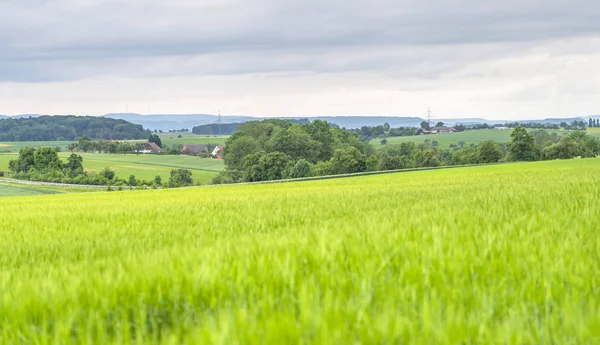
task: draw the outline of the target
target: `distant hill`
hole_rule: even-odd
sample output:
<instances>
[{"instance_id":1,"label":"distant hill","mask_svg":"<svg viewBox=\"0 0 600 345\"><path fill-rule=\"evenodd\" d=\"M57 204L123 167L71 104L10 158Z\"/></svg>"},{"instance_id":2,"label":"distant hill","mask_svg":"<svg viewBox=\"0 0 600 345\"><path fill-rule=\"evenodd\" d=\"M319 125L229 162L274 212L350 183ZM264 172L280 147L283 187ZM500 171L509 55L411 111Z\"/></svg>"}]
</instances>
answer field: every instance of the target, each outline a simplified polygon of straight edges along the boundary
<instances>
[{"instance_id":1,"label":"distant hill","mask_svg":"<svg viewBox=\"0 0 600 345\"><path fill-rule=\"evenodd\" d=\"M218 122L218 116L207 114L192 114L188 115L164 114L143 115L137 114L106 114L105 117L124 120L142 125L146 128L166 131L174 129L191 129L194 127L207 124L213 124ZM393 127L408 126L417 128L424 119L418 117L368 116L316 116L318 117L308 117L308 120L323 120L348 128L359 128L363 126L377 126L387 122ZM222 116L221 120L223 124L236 123L242 123L250 121L259 121L267 118L264 117L236 116ZM306 119L306 117L278 117L282 119L290 119L297 120Z\"/></svg>"},{"instance_id":2,"label":"distant hill","mask_svg":"<svg viewBox=\"0 0 600 345\"><path fill-rule=\"evenodd\" d=\"M185 129L191 129L196 126L205 124L218 123L218 115L202 114L191 114L187 115L175 114L154 114L150 115L130 114L114 113L116 114L106 114L104 117L116 119L121 119L133 123L140 124L146 128L153 130L164 130L162 131ZM240 123L255 120L262 120L262 118L257 118L245 116L222 116L222 123Z\"/></svg>"},{"instance_id":3,"label":"distant hill","mask_svg":"<svg viewBox=\"0 0 600 345\"><path fill-rule=\"evenodd\" d=\"M107 118L122 120L132 123L142 125L145 129L166 131L184 129L191 130L195 127L203 125L217 124L219 116L211 114L160 114L144 115L132 113L111 113L100 116ZM366 126L372 127L382 125L387 122L392 127L418 127L425 119L418 117L376 116L316 116L312 117L277 117L283 119L298 120L302 119L317 120L324 120L348 129L354 129ZM488 120L484 118L466 118L432 119L432 123L443 122L448 126L461 125L490 124L502 124L509 122L559 124L563 121L569 123L576 121L586 121L591 117L600 119L600 115L589 115L589 116L566 118L548 118L541 120ZM250 121L259 121L267 118L238 115L227 115L221 117L222 124L244 123ZM12 118L11 119L35 117L42 116L38 114L23 114L12 116L0 115L0 119Z\"/></svg>"}]
</instances>

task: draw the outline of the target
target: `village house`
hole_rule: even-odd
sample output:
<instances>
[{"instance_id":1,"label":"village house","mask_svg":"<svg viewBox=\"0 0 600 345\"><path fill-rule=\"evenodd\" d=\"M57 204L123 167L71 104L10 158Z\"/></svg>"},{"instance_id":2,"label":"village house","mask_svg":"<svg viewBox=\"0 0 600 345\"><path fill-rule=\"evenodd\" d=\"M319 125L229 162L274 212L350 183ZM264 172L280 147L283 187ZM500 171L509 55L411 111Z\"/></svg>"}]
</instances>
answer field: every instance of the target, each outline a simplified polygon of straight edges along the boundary
<instances>
[{"instance_id":1,"label":"village house","mask_svg":"<svg viewBox=\"0 0 600 345\"><path fill-rule=\"evenodd\" d=\"M208 147L204 144L184 144L182 151L181 149L181 154L196 155L200 153L201 152L207 152L208 154Z\"/></svg>"},{"instance_id":2,"label":"village house","mask_svg":"<svg viewBox=\"0 0 600 345\"><path fill-rule=\"evenodd\" d=\"M417 134L420 135L438 134L441 133L451 133L456 132L456 129L452 127L433 127L428 130L423 128L419 130Z\"/></svg>"},{"instance_id":3,"label":"village house","mask_svg":"<svg viewBox=\"0 0 600 345\"><path fill-rule=\"evenodd\" d=\"M223 146L221 145L219 145L215 147L211 154L213 158L222 159L223 157Z\"/></svg>"},{"instance_id":4,"label":"village house","mask_svg":"<svg viewBox=\"0 0 600 345\"><path fill-rule=\"evenodd\" d=\"M138 151L138 153L148 154L151 153L157 153L161 152L161 149L156 143L152 142L146 142L141 145L143 145L143 149Z\"/></svg>"}]
</instances>

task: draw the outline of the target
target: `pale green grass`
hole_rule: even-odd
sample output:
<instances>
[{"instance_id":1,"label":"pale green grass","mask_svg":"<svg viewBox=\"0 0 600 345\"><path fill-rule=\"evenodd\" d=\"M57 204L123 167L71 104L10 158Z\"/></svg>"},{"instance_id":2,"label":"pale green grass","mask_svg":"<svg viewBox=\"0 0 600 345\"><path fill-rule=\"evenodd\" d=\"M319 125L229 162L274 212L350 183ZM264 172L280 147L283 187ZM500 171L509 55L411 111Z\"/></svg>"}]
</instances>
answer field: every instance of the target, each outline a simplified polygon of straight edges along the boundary
<instances>
[{"instance_id":1,"label":"pale green grass","mask_svg":"<svg viewBox=\"0 0 600 345\"><path fill-rule=\"evenodd\" d=\"M22 142L4 142L0 143L0 152L4 151L17 152L23 147L36 147L34 148L43 147L58 147L62 149L60 150L65 150L67 145L73 142L71 141L24 141Z\"/></svg>"},{"instance_id":2,"label":"pale green grass","mask_svg":"<svg viewBox=\"0 0 600 345\"><path fill-rule=\"evenodd\" d=\"M600 242L598 216L600 212L600 159L588 159L438 170L297 183L160 190L9 198L0 199L0 344L296 344L599 344L600 338Z\"/></svg>"},{"instance_id":3,"label":"pale green grass","mask_svg":"<svg viewBox=\"0 0 600 345\"><path fill-rule=\"evenodd\" d=\"M183 145L186 144L218 144L223 145L229 136L203 136L190 134L182 135L182 138L178 138L176 134L161 134L161 139L163 143L168 145L179 144Z\"/></svg>"},{"instance_id":4,"label":"pale green grass","mask_svg":"<svg viewBox=\"0 0 600 345\"><path fill-rule=\"evenodd\" d=\"M38 195L51 194L55 194L59 193L58 191L48 190L48 189L32 187L28 186L21 186L6 184L0 182L0 197L17 196L25 196Z\"/></svg>"},{"instance_id":5,"label":"pale green grass","mask_svg":"<svg viewBox=\"0 0 600 345\"><path fill-rule=\"evenodd\" d=\"M201 158L190 156L161 155L109 154L83 153L76 153L81 155L84 159L83 164L87 172L97 172L107 167L111 168L119 178L126 179L131 175L135 175L139 179L149 181L153 180L156 175L161 175L163 182L167 182L170 175L171 170L180 168L189 169L192 173L194 180L205 184L211 182L212 178L225 168L222 160ZM8 167L9 161L18 157L18 153L0 153L0 171L8 171ZM65 163L70 153L66 152L60 152L59 156Z\"/></svg>"}]
</instances>

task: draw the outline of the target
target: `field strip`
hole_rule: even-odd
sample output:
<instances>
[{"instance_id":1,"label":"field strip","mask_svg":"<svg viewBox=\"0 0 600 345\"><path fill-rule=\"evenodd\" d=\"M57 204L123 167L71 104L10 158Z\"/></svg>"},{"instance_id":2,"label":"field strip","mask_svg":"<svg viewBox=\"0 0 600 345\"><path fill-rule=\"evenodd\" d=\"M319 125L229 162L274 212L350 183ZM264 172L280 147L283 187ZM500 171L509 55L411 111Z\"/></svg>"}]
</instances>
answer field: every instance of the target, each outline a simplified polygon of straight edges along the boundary
<instances>
[{"instance_id":1,"label":"field strip","mask_svg":"<svg viewBox=\"0 0 600 345\"><path fill-rule=\"evenodd\" d=\"M186 165L179 165L163 164L153 163L137 162L117 160L111 160L107 162L123 163L141 165L159 166L163 167L178 168L182 168L211 172L220 172L223 170L218 170L203 168L194 167ZM99 162L106 162L106 160L90 158L85 156L84 160L89 160Z\"/></svg>"}]
</instances>

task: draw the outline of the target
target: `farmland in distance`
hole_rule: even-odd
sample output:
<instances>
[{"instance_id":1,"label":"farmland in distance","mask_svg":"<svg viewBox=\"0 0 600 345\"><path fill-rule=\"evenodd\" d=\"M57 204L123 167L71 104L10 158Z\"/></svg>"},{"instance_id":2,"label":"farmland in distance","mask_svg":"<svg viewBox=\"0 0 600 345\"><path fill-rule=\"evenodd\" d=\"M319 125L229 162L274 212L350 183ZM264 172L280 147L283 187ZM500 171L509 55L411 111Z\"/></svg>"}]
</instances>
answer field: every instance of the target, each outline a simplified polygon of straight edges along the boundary
<instances>
[{"instance_id":1,"label":"farmland in distance","mask_svg":"<svg viewBox=\"0 0 600 345\"><path fill-rule=\"evenodd\" d=\"M80 344L309 343L334 344L363 343L455 344L592 344L600 341L600 240L597 223L600 212L600 159L577 159L390 174L295 183L4 198L0 200L0 314L3 318L0 343Z\"/></svg>"},{"instance_id":2,"label":"farmland in distance","mask_svg":"<svg viewBox=\"0 0 600 345\"><path fill-rule=\"evenodd\" d=\"M174 169L186 169L191 170L194 180L203 183L209 183L218 173L224 169L224 165L222 160L179 155L161 155L111 154L79 153L83 158L83 164L87 172L98 172L107 167L115 171L117 178L126 179L131 175L135 175L139 179L150 181L157 175L161 176L164 182L168 181L170 175L170 171ZM8 167L9 161L18 157L18 153L0 153L0 171L8 171ZM60 152L59 156L65 163L70 153L66 152Z\"/></svg>"}]
</instances>

